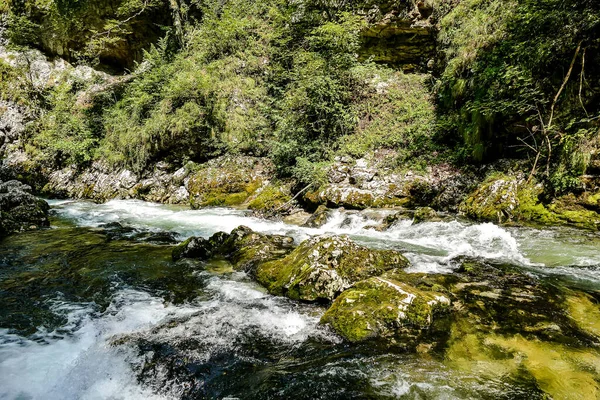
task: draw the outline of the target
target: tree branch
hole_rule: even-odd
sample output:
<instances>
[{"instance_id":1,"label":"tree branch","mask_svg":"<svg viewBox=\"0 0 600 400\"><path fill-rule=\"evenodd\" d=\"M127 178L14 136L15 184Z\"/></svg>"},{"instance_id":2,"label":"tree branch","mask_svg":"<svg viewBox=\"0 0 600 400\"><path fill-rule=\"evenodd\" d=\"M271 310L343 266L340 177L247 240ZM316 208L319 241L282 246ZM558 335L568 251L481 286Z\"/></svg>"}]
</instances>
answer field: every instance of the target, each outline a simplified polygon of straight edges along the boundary
<instances>
[{"instance_id":1,"label":"tree branch","mask_svg":"<svg viewBox=\"0 0 600 400\"><path fill-rule=\"evenodd\" d=\"M570 77L577 57L581 48L582 41L580 41L578 45L572 60L567 74L559 90L554 98L553 102L551 106L549 121L547 125L547 130L550 130L552 125L555 107L558 100L564 89L567 84Z\"/></svg>"}]
</instances>

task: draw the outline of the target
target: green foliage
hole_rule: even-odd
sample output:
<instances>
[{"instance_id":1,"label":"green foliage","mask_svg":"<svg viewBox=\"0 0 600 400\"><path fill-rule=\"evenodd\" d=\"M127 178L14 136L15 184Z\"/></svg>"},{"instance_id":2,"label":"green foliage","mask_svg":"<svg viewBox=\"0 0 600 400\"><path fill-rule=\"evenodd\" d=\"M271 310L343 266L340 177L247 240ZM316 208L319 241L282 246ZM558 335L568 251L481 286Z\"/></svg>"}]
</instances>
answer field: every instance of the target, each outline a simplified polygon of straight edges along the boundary
<instances>
[{"instance_id":1,"label":"green foliage","mask_svg":"<svg viewBox=\"0 0 600 400\"><path fill-rule=\"evenodd\" d=\"M30 81L27 77L27 70L25 66L15 65L14 66L5 61L0 59L0 100L13 102L20 105L27 105L34 101L36 96Z\"/></svg>"},{"instance_id":2,"label":"green foliage","mask_svg":"<svg viewBox=\"0 0 600 400\"><path fill-rule=\"evenodd\" d=\"M121 100L106 115L107 134L101 151L114 162L139 170L158 157L169 157L175 160L205 160L225 150L262 154L261 144L271 128L268 118L269 99L264 81L269 51L267 45L271 31L265 21L257 18L248 19L245 8L232 6L217 19L190 30L187 47L177 54L170 54L167 38L151 48Z\"/></svg>"},{"instance_id":3,"label":"green foliage","mask_svg":"<svg viewBox=\"0 0 600 400\"><path fill-rule=\"evenodd\" d=\"M544 133L550 138L555 152L544 152L543 157L552 157L553 164L559 163L567 149L562 147L565 138L590 127L589 112L598 110L598 98L600 90L589 83L600 76L599 61L600 3L593 1L563 0L463 0L450 9L441 20L440 43L446 58L446 66L439 80L438 95L441 116L439 125L444 131L441 137L449 143L459 140L470 159L481 161L504 155L514 155L514 147L522 144L520 140L528 136L527 130L536 132L538 142L544 142ZM565 81L571 66L573 62L570 79ZM564 91L559 90L566 81Z\"/></svg>"},{"instance_id":4,"label":"green foliage","mask_svg":"<svg viewBox=\"0 0 600 400\"><path fill-rule=\"evenodd\" d=\"M47 98L49 111L43 113L33 126L29 128L33 135L30 142L33 146L28 148L39 161L58 167L74 164L81 165L92 160L98 140L90 126L91 120L86 113L85 106L78 104L74 89L74 83L64 82L55 87Z\"/></svg>"},{"instance_id":5,"label":"green foliage","mask_svg":"<svg viewBox=\"0 0 600 400\"><path fill-rule=\"evenodd\" d=\"M359 122L355 133L344 137L340 140L341 146L340 151L356 157L363 157L366 153L380 149L394 150L398 152L397 162L403 164L411 159L411 164L415 164L415 159L431 157L435 151L435 145L432 139L434 130L435 112L432 100L427 85L428 75L406 74L389 69L372 65L361 65L355 69L355 73L360 76L364 84L360 100L356 102L354 107L359 118Z\"/></svg>"}]
</instances>

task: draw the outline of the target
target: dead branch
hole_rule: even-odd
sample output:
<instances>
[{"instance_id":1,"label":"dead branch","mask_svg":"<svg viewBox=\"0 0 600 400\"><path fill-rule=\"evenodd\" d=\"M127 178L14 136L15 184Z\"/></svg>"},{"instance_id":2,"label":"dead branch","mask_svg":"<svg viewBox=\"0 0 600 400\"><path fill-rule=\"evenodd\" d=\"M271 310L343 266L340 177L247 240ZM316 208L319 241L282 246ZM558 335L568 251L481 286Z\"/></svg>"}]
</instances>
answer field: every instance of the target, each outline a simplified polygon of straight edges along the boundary
<instances>
[{"instance_id":1,"label":"dead branch","mask_svg":"<svg viewBox=\"0 0 600 400\"><path fill-rule=\"evenodd\" d=\"M583 99L582 96L582 91L584 78L585 64L585 57L587 48L584 48L582 56L582 66L580 76L579 97L580 103L587 117L589 117L589 115L584 105Z\"/></svg>"},{"instance_id":2,"label":"dead branch","mask_svg":"<svg viewBox=\"0 0 600 400\"><path fill-rule=\"evenodd\" d=\"M555 107L558 100L568 82L572 72L577 57L581 48L582 41L580 41L578 45L572 60L567 74L559 90L554 98L550 111L550 115L549 120L547 126L547 130L550 130L552 125Z\"/></svg>"}]
</instances>

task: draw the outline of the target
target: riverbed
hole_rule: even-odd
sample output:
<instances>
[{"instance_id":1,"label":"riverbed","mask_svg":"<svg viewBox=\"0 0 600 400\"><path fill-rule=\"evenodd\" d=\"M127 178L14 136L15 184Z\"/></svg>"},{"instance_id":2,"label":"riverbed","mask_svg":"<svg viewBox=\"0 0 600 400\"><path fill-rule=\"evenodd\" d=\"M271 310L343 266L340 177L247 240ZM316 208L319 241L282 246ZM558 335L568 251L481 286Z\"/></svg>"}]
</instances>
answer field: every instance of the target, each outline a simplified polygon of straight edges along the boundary
<instances>
[{"instance_id":1,"label":"riverbed","mask_svg":"<svg viewBox=\"0 0 600 400\"><path fill-rule=\"evenodd\" d=\"M115 200L102 204L83 201L52 201L52 229L15 235L0 241L0 399L285 399L389 399L517 399L544 398L544 389L528 380L519 380L500 374L493 378L460 369L441 355L396 351L368 344L350 345L318 322L325 309L323 305L304 304L271 295L244 273L235 272L223 261L170 260L172 246L190 236L207 236L244 225L258 232L291 235L297 243L317 234L345 234L365 246L401 250L410 261L409 272L436 274L453 272L459 266L456 260L463 256L510 264L531 275L597 298L600 291L600 236L595 233L565 228L539 229L520 227L508 227L457 220L412 225L410 221L401 221L383 233L369 228L386 213L336 211L322 228L312 229L252 217L244 210L217 208L195 210L130 200ZM591 373L585 393L600 393L600 372Z\"/></svg>"}]
</instances>

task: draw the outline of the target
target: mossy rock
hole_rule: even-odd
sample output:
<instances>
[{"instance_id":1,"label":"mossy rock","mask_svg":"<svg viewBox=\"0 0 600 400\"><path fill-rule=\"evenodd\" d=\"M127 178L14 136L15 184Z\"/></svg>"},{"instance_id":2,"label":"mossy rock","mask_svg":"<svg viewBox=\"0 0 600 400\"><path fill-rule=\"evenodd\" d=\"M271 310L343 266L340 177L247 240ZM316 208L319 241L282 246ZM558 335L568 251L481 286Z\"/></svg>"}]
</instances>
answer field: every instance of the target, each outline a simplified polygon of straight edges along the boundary
<instances>
[{"instance_id":1,"label":"mossy rock","mask_svg":"<svg viewBox=\"0 0 600 400\"><path fill-rule=\"evenodd\" d=\"M172 258L174 262L182 258L191 258L206 259L210 257L212 253L213 249L209 241L203 238L199 237L191 237L186 240L175 247L172 251Z\"/></svg>"},{"instance_id":2,"label":"mossy rock","mask_svg":"<svg viewBox=\"0 0 600 400\"><path fill-rule=\"evenodd\" d=\"M498 222L503 222L514 218L515 211L519 206L519 194L518 192L520 183L517 177L500 175L490 177L466 199L460 207L460 211L464 212L468 217L479 220Z\"/></svg>"},{"instance_id":3,"label":"mossy rock","mask_svg":"<svg viewBox=\"0 0 600 400\"><path fill-rule=\"evenodd\" d=\"M18 181L12 180L13 181L0 182L0 237L13 233L18 232L42 228L50 225L48 218L49 206L47 202L30 194L31 187L25 185Z\"/></svg>"},{"instance_id":4,"label":"mossy rock","mask_svg":"<svg viewBox=\"0 0 600 400\"><path fill-rule=\"evenodd\" d=\"M424 222L438 222L443 220L440 218L435 210L430 207L422 207L415 210L413 218L413 224L418 224Z\"/></svg>"},{"instance_id":5,"label":"mossy rock","mask_svg":"<svg viewBox=\"0 0 600 400\"><path fill-rule=\"evenodd\" d=\"M256 275L258 282L265 286L271 293L305 301L330 301L354 283L367 278L380 275L384 272L396 268L403 268L408 265L408 261L400 252L389 250L372 250L357 244L345 236L320 236L305 241L286 257L260 265L257 270Z\"/></svg>"},{"instance_id":6,"label":"mossy rock","mask_svg":"<svg viewBox=\"0 0 600 400\"><path fill-rule=\"evenodd\" d=\"M285 256L290 251L293 244L293 238L281 235L267 235L256 232L245 226L240 226L228 234L224 232L217 232L208 239L192 237L175 247L172 251L172 258L176 260L183 258L195 258L203 260L214 258L227 259L235 270L253 273L255 268L261 263Z\"/></svg>"},{"instance_id":7,"label":"mossy rock","mask_svg":"<svg viewBox=\"0 0 600 400\"><path fill-rule=\"evenodd\" d=\"M337 187L332 185L313 192L307 192L304 196L305 202L315 207L319 205L325 205L331 208L339 208L341 207L352 210L363 210L369 208L385 208L405 206L410 200L406 198L400 198L390 195L382 195L376 196L372 190L360 189L349 187Z\"/></svg>"},{"instance_id":8,"label":"mossy rock","mask_svg":"<svg viewBox=\"0 0 600 400\"><path fill-rule=\"evenodd\" d=\"M306 221L302 226L310 228L319 228L326 224L331 214L331 210L324 205L320 205L317 209Z\"/></svg>"},{"instance_id":9,"label":"mossy rock","mask_svg":"<svg viewBox=\"0 0 600 400\"><path fill-rule=\"evenodd\" d=\"M232 231L229 236L220 238L222 244L219 248L219 254L226 257L232 264L236 270L254 273L256 267L262 263L275 259L281 258L290 252L294 241L291 237L280 235L267 235L252 231L249 227L241 226Z\"/></svg>"},{"instance_id":10,"label":"mossy rock","mask_svg":"<svg viewBox=\"0 0 600 400\"><path fill-rule=\"evenodd\" d=\"M190 195L190 205L194 208L210 206L236 206L245 203L263 184L264 179L268 174L268 168L262 165L262 162L251 158L239 157L229 157L202 165L196 172L192 173L186 187Z\"/></svg>"},{"instance_id":11,"label":"mossy rock","mask_svg":"<svg viewBox=\"0 0 600 400\"><path fill-rule=\"evenodd\" d=\"M538 225L568 225L586 229L597 230L600 226L600 215L589 208L572 194L558 198L548 205L544 205L539 199L539 195L543 192L543 185L514 176L500 175L494 175L489 178L461 204L460 210L469 217L477 220L504 223L516 222Z\"/></svg>"},{"instance_id":12,"label":"mossy rock","mask_svg":"<svg viewBox=\"0 0 600 400\"><path fill-rule=\"evenodd\" d=\"M270 214L279 210L287 204L292 198L290 194L289 188L274 184L269 184L260 191L257 196L252 199L248 204L248 208L261 214Z\"/></svg>"},{"instance_id":13,"label":"mossy rock","mask_svg":"<svg viewBox=\"0 0 600 400\"><path fill-rule=\"evenodd\" d=\"M359 342L374 338L390 340L404 346L413 346L417 344L418 340L432 325L436 317L443 313L449 308L450 300L447 296L433 291L425 291L398 281L381 277L374 277L358 283L341 294L327 311L321 319L321 323L330 325L336 332L346 339L352 342Z\"/></svg>"}]
</instances>

